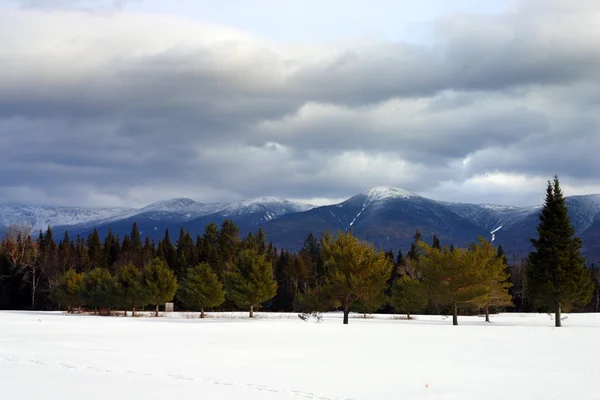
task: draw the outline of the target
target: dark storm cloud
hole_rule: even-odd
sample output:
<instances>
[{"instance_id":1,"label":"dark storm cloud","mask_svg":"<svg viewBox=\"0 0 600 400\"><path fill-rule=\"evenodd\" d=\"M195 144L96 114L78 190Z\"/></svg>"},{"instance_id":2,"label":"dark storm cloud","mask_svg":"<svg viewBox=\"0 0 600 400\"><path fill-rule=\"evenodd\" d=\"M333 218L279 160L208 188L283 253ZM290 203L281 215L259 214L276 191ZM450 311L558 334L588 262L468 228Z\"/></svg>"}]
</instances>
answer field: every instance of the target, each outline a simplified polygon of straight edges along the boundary
<instances>
[{"instance_id":1,"label":"dark storm cloud","mask_svg":"<svg viewBox=\"0 0 600 400\"><path fill-rule=\"evenodd\" d=\"M562 1L525 1L505 15L485 17L458 16L437 22L437 41L428 44L376 43L307 48L273 45L225 28L203 27L187 21L122 13L108 16L74 12L9 11L0 16L0 37L9 38L0 50L0 147L3 173L0 177L0 196L5 199L43 202L138 205L173 196L188 196L210 201L265 195L300 198L343 197L375 185L393 185L441 197L455 195L460 184L466 190L459 196L462 201L492 201L484 191L486 174L507 176L488 179L497 187L508 185L515 176L534 180L560 173L587 187L593 186L600 127L597 115L600 53L597 48L599 5L585 1L566 7ZM524 184L523 204L535 195Z\"/></svg>"}]
</instances>

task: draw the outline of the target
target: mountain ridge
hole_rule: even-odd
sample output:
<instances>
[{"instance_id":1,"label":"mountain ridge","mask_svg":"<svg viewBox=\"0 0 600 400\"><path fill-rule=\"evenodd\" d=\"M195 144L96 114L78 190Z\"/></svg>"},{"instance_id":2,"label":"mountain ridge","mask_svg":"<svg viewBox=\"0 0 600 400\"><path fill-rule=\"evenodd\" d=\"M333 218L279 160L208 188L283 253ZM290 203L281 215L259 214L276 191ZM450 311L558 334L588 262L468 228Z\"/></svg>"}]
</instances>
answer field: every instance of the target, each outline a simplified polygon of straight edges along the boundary
<instances>
[{"instance_id":1,"label":"mountain ridge","mask_svg":"<svg viewBox=\"0 0 600 400\"><path fill-rule=\"evenodd\" d=\"M261 227L276 247L298 251L309 232L318 235L324 232L350 231L384 249L406 249L412 241L415 230L419 229L427 242L434 233L445 243L462 246L475 241L479 235L503 245L506 252L520 258L530 250L529 238L534 236L541 205L520 207L507 205L464 203L433 200L399 188L378 186L354 195L337 204L318 206L267 196L227 203L203 203L184 197L155 202L140 208L96 208L12 205L0 204L0 229L10 223L30 223L36 230L45 229L49 224L58 234L68 230L70 234L87 235L96 227L101 235L111 230L122 235L129 233L133 222L137 223L141 233L159 241L166 229L177 232L182 227L194 235L202 235L206 224L213 222L219 224L230 218L239 226L242 236ZM600 194L570 196L566 199L571 219L578 235L585 238L584 255L600 262Z\"/></svg>"}]
</instances>

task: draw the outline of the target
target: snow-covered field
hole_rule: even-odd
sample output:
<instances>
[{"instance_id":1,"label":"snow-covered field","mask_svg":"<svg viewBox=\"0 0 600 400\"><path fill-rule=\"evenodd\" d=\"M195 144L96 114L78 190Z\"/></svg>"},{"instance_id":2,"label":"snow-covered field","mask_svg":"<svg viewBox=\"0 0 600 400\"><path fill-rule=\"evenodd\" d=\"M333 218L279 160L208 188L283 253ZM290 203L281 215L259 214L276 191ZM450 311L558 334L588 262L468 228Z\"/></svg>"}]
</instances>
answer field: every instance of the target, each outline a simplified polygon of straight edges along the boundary
<instances>
[{"instance_id":1,"label":"snow-covered field","mask_svg":"<svg viewBox=\"0 0 600 400\"><path fill-rule=\"evenodd\" d=\"M339 314L328 314L321 323L302 321L290 314L287 318L265 318L259 313L257 319L225 318L194 319L186 318L135 318L80 316L57 313L0 312L0 398L5 399L266 399L599 399L600 395L597 384L599 353L597 343L600 333L600 314L570 314L561 328L555 329L549 315L496 315L488 325L477 317L461 317L457 328L445 317L423 316L411 321L390 318L351 319L349 325L343 326Z\"/></svg>"}]
</instances>

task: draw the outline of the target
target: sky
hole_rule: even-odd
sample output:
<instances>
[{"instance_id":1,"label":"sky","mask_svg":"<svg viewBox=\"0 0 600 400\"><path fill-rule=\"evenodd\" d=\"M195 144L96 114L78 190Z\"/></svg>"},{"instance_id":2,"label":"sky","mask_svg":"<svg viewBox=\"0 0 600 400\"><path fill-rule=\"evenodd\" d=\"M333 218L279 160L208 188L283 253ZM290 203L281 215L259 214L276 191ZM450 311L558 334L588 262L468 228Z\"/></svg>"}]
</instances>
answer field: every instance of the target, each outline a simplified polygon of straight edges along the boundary
<instances>
[{"instance_id":1,"label":"sky","mask_svg":"<svg viewBox=\"0 0 600 400\"><path fill-rule=\"evenodd\" d=\"M215 1L199 0L0 0L0 202L88 206L139 206L175 197L189 197L203 202L230 201L262 196L275 196L319 205L335 203L375 186L399 187L438 200L519 205L541 204L547 182L557 173L566 195L600 193L600 113L600 55L597 44L600 33L600 4L595 0L513 0L509 1L291 0Z\"/></svg>"}]
</instances>

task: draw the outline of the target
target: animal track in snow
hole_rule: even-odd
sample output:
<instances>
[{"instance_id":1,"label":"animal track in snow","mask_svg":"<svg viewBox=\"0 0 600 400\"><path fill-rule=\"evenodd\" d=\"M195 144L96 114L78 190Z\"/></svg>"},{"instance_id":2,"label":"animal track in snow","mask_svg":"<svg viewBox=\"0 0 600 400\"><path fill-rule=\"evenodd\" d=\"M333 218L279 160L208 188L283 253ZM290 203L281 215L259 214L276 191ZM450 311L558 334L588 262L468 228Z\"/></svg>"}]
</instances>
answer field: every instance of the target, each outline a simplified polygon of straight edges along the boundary
<instances>
[{"instance_id":1,"label":"animal track in snow","mask_svg":"<svg viewBox=\"0 0 600 400\"><path fill-rule=\"evenodd\" d=\"M246 383L243 384L239 383L226 382L202 377L195 377L172 373L165 374L171 379L195 382L195 381L219 386L242 387L251 390L259 391L263 392L280 393L299 398L322 400L354 400L350 398L338 397L332 397L296 390L272 388L268 386ZM86 370L100 373L117 374L130 374L145 377L154 377L159 375L142 371L109 369L93 366L78 366L66 362L60 361L52 363L46 361L30 359L31 360L24 360L12 357L4 356L0 356L0 362L37 365L40 366L55 366L73 371L74 370Z\"/></svg>"}]
</instances>

